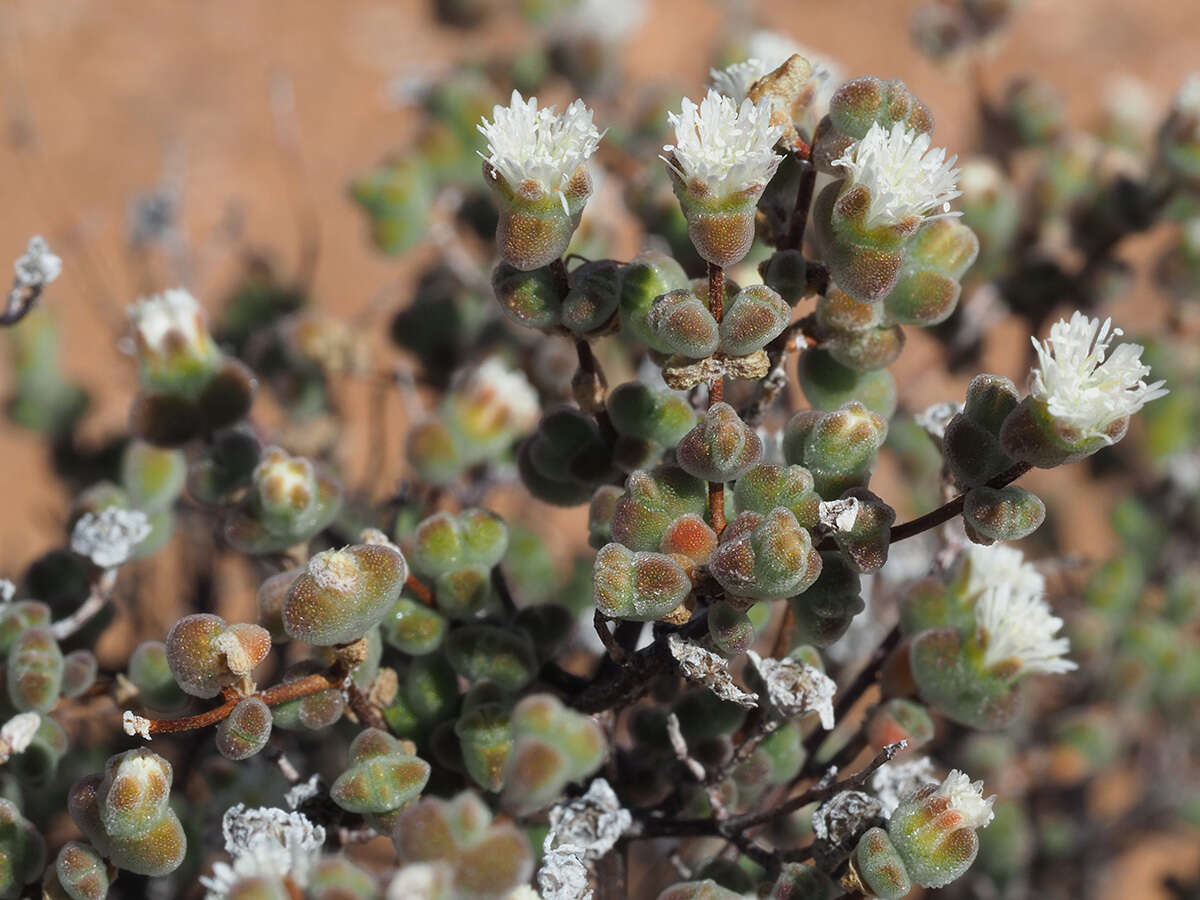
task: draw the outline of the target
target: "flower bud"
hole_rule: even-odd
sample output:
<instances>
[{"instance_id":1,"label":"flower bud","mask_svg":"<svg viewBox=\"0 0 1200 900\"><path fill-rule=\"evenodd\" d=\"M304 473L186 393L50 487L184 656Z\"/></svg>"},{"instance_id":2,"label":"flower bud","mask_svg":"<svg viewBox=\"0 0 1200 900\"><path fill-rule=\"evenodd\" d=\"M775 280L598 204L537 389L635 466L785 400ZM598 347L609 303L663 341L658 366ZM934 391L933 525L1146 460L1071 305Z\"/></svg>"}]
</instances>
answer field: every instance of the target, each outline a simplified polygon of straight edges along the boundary
<instances>
[{"instance_id":1,"label":"flower bud","mask_svg":"<svg viewBox=\"0 0 1200 900\"><path fill-rule=\"evenodd\" d=\"M143 385L154 390L195 395L213 374L221 360L221 354L209 333L205 314L197 302L185 289L175 289L140 300L130 309Z\"/></svg>"},{"instance_id":2,"label":"flower bud","mask_svg":"<svg viewBox=\"0 0 1200 900\"><path fill-rule=\"evenodd\" d=\"M693 566L706 565L710 560L718 545L717 535L701 516L689 513L679 517L669 526L663 538L658 551L676 558L685 557Z\"/></svg>"},{"instance_id":3,"label":"flower bud","mask_svg":"<svg viewBox=\"0 0 1200 900\"><path fill-rule=\"evenodd\" d=\"M122 458L122 481L131 502L136 508L148 511L169 507L181 493L187 473L187 463L182 451L159 448L135 439L127 447Z\"/></svg>"},{"instance_id":4,"label":"flower bud","mask_svg":"<svg viewBox=\"0 0 1200 900\"><path fill-rule=\"evenodd\" d=\"M98 671L98 662L92 651L81 649L67 654L63 661L63 673L62 692L64 697L77 698L87 691L95 682Z\"/></svg>"},{"instance_id":5,"label":"flower bud","mask_svg":"<svg viewBox=\"0 0 1200 900\"><path fill-rule=\"evenodd\" d=\"M273 723L272 712L265 702L256 697L249 697L238 702L228 717L218 724L216 736L216 745L221 755L230 760L243 760L255 755L263 749L269 739Z\"/></svg>"},{"instance_id":6,"label":"flower bud","mask_svg":"<svg viewBox=\"0 0 1200 900\"><path fill-rule=\"evenodd\" d=\"M815 409L836 410L852 401L859 401L868 409L889 420L897 407L895 381L886 369L858 372L840 363L826 350L814 347L801 354L797 368L798 379L805 396Z\"/></svg>"},{"instance_id":7,"label":"flower bud","mask_svg":"<svg viewBox=\"0 0 1200 900\"><path fill-rule=\"evenodd\" d=\"M979 543L989 543L993 541L1015 541L1033 534L1045 519L1045 503L1035 494L1013 484L998 490L985 485L971 489L965 497L963 510L964 524L967 528L969 537Z\"/></svg>"},{"instance_id":8,"label":"flower bud","mask_svg":"<svg viewBox=\"0 0 1200 900\"><path fill-rule=\"evenodd\" d=\"M226 534L232 544L248 553L263 553L279 551L309 539L328 525L335 517L341 505L341 488L335 480L320 471L308 460L302 457L291 457L278 447L267 449L253 474L253 489L227 525Z\"/></svg>"},{"instance_id":9,"label":"flower bud","mask_svg":"<svg viewBox=\"0 0 1200 900\"><path fill-rule=\"evenodd\" d=\"M706 509L707 491L705 483L679 468L671 466L663 466L649 471L635 471L627 478L624 494L615 501L611 523L611 538L633 551L657 551L672 523L684 515L702 516Z\"/></svg>"},{"instance_id":10,"label":"flower bud","mask_svg":"<svg viewBox=\"0 0 1200 900\"><path fill-rule=\"evenodd\" d=\"M993 818L991 808L995 797L983 798L981 782L972 783L966 775L955 769L939 786L924 786L903 798L888 822L888 835L903 861L913 882L926 887L943 887L964 874L977 854L979 842L976 829L986 826Z\"/></svg>"},{"instance_id":11,"label":"flower bud","mask_svg":"<svg viewBox=\"0 0 1200 900\"><path fill-rule=\"evenodd\" d=\"M175 681L186 693L203 698L213 697L220 693L222 687L233 684L250 673L266 656L271 646L269 633L261 627L248 624L229 626L218 616L210 614L193 614L176 621L168 634L166 644L167 661Z\"/></svg>"},{"instance_id":12,"label":"flower bud","mask_svg":"<svg viewBox=\"0 0 1200 900\"><path fill-rule=\"evenodd\" d=\"M830 99L828 116L819 124L813 143L813 161L818 170L831 174L839 174L833 163L854 142L866 136L872 126L877 123L888 128L898 121L917 133L932 132L934 119L928 108L916 98L901 80L883 81L873 76L863 76L843 83Z\"/></svg>"},{"instance_id":13,"label":"flower bud","mask_svg":"<svg viewBox=\"0 0 1200 900\"><path fill-rule=\"evenodd\" d=\"M631 471L657 463L665 448L674 447L696 422L696 416L690 404L679 394L655 391L638 381L623 383L609 392L606 403L609 416L619 435L615 459L622 468Z\"/></svg>"},{"instance_id":14,"label":"flower bud","mask_svg":"<svg viewBox=\"0 0 1200 900\"><path fill-rule=\"evenodd\" d=\"M7 656L20 636L31 628L51 625L51 611L49 606L39 601L19 600L8 604L0 605L0 656Z\"/></svg>"},{"instance_id":15,"label":"flower bud","mask_svg":"<svg viewBox=\"0 0 1200 900\"><path fill-rule=\"evenodd\" d=\"M399 550L384 544L361 544L338 550L323 551L310 560L305 571L291 585L282 607L282 622L290 638L321 646L353 642L381 622L399 597L408 575L408 565Z\"/></svg>"},{"instance_id":16,"label":"flower bud","mask_svg":"<svg viewBox=\"0 0 1200 900\"><path fill-rule=\"evenodd\" d=\"M686 573L676 560L666 554L647 552L634 552L619 544L610 543L598 552L594 565L594 603L605 616L637 621L653 621L667 616L686 599L691 590L692 584Z\"/></svg>"},{"instance_id":17,"label":"flower bud","mask_svg":"<svg viewBox=\"0 0 1200 900\"><path fill-rule=\"evenodd\" d=\"M722 542L710 566L710 573L731 595L761 600L783 598L803 592L816 580L821 570L821 557L813 548L809 532L800 526L790 511L780 506L765 516L751 512L739 514L722 533Z\"/></svg>"},{"instance_id":18,"label":"flower bud","mask_svg":"<svg viewBox=\"0 0 1200 900\"><path fill-rule=\"evenodd\" d=\"M680 466L691 475L709 482L724 482L733 481L753 468L761 459L763 451L762 442L757 433L743 422L731 405L723 402L711 404L701 421L678 443L677 452Z\"/></svg>"},{"instance_id":19,"label":"flower bud","mask_svg":"<svg viewBox=\"0 0 1200 900\"><path fill-rule=\"evenodd\" d=\"M848 564L841 552L820 552L821 564L820 573L816 580L803 594L793 597L790 602L795 620L794 643L811 645L822 648L832 645L843 636L855 617L866 608L862 596L861 580L857 571Z\"/></svg>"},{"instance_id":20,"label":"flower bud","mask_svg":"<svg viewBox=\"0 0 1200 900\"><path fill-rule=\"evenodd\" d=\"M623 268L621 278L621 293L620 304L622 325L634 333L639 340L653 347L655 342L647 322L647 314L657 298L672 291L689 287L687 275L677 261L671 257L650 250L641 254Z\"/></svg>"}]
</instances>

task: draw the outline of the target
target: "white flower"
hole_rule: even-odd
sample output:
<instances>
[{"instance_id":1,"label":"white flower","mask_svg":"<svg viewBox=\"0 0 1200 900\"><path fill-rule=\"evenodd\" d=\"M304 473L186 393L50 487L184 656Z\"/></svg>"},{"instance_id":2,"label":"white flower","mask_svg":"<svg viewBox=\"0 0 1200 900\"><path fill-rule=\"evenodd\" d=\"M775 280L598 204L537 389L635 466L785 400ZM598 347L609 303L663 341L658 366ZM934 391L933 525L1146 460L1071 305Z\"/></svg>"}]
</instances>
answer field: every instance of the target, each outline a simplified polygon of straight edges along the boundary
<instances>
[{"instance_id":1,"label":"white flower","mask_svg":"<svg viewBox=\"0 0 1200 900\"><path fill-rule=\"evenodd\" d=\"M963 404L952 402L944 402L931 405L924 410L914 415L914 422L939 441L944 438L946 427L952 418L963 410Z\"/></svg>"},{"instance_id":2,"label":"white flower","mask_svg":"<svg viewBox=\"0 0 1200 900\"><path fill-rule=\"evenodd\" d=\"M89 559L98 567L107 569L117 567L129 559L137 545L149 535L151 530L148 518L143 511L109 507L98 513L86 512L75 524L71 538L71 550L75 553Z\"/></svg>"},{"instance_id":3,"label":"white flower","mask_svg":"<svg viewBox=\"0 0 1200 900\"><path fill-rule=\"evenodd\" d=\"M890 817L900 803L901 799L922 787L939 783L934 774L933 761L928 757L918 757L910 760L883 764L872 774L871 787L881 805L883 817Z\"/></svg>"},{"instance_id":4,"label":"white flower","mask_svg":"<svg viewBox=\"0 0 1200 900\"><path fill-rule=\"evenodd\" d=\"M966 774L958 770L952 770L932 795L947 798L950 803L950 808L960 813L968 827L977 828L986 827L994 817L992 810L996 795L983 798L983 784L981 780L972 782Z\"/></svg>"},{"instance_id":5,"label":"white flower","mask_svg":"<svg viewBox=\"0 0 1200 900\"><path fill-rule=\"evenodd\" d=\"M833 699L837 689L836 683L822 672L804 661L791 657L781 659L763 658L752 650L747 652L751 663L764 683L769 704L781 718L790 719L808 712L817 712L824 730L831 730L835 723Z\"/></svg>"},{"instance_id":6,"label":"white flower","mask_svg":"<svg viewBox=\"0 0 1200 900\"><path fill-rule=\"evenodd\" d=\"M1011 585L999 585L981 594L975 605L976 626L985 636L984 668L1011 660L1018 661L1020 672L1064 673L1076 669L1077 665L1064 657L1069 651L1069 639L1055 636L1064 622L1054 615L1043 597L1018 590Z\"/></svg>"},{"instance_id":7,"label":"white flower","mask_svg":"<svg viewBox=\"0 0 1200 900\"><path fill-rule=\"evenodd\" d=\"M1045 579L1035 566L1025 560L1023 553L1018 549L1002 544L994 544L989 546L971 545L965 554L970 570L965 593L968 597L980 595L984 592L1006 585L1017 593L1039 596L1046 592Z\"/></svg>"},{"instance_id":8,"label":"white flower","mask_svg":"<svg viewBox=\"0 0 1200 900\"><path fill-rule=\"evenodd\" d=\"M320 793L319 782L319 775L313 774L307 781L295 783L284 795L284 800L293 811Z\"/></svg>"},{"instance_id":9,"label":"white flower","mask_svg":"<svg viewBox=\"0 0 1200 900\"><path fill-rule=\"evenodd\" d=\"M574 101L561 116L551 107L539 109L536 96L525 101L515 89L508 107L495 105L491 122L484 118L478 128L488 141L488 155L481 154L514 189L529 180L548 193L561 190L596 150L601 136L592 120L593 112L580 100Z\"/></svg>"},{"instance_id":10,"label":"white flower","mask_svg":"<svg viewBox=\"0 0 1200 900\"><path fill-rule=\"evenodd\" d=\"M16 592L16 587L12 581L8 579L0 579L0 605L7 604L11 602L15 596Z\"/></svg>"},{"instance_id":11,"label":"white flower","mask_svg":"<svg viewBox=\"0 0 1200 900\"><path fill-rule=\"evenodd\" d=\"M863 139L851 145L834 164L847 170L847 176L853 184L865 187L870 193L870 203L866 218L868 227L882 223L894 224L913 216L923 217L938 209L936 216L961 214L950 211L949 202L961 194L955 184L960 171L953 166L958 156L947 158L944 148L930 149L930 135L913 131L896 122L888 132L876 121Z\"/></svg>"},{"instance_id":12,"label":"white flower","mask_svg":"<svg viewBox=\"0 0 1200 900\"><path fill-rule=\"evenodd\" d=\"M14 262L14 289L33 288L40 289L57 279L62 269L62 260L51 252L49 246L43 237L36 235L28 240L26 252Z\"/></svg>"},{"instance_id":13,"label":"white flower","mask_svg":"<svg viewBox=\"0 0 1200 900\"><path fill-rule=\"evenodd\" d=\"M207 350L211 342L205 322L204 312L194 297L186 290L179 288L139 299L128 311L139 345L155 355L165 355L168 351L168 334L181 335L187 347Z\"/></svg>"},{"instance_id":14,"label":"white flower","mask_svg":"<svg viewBox=\"0 0 1200 900\"><path fill-rule=\"evenodd\" d=\"M739 107L733 100L710 89L698 107L690 98L683 99L681 113L669 113L669 120L675 129L675 144L663 146L668 155L661 157L684 182L697 181L718 198L764 186L774 174L782 158L773 148L784 129L784 125L771 125L771 105L743 100Z\"/></svg>"},{"instance_id":15,"label":"white flower","mask_svg":"<svg viewBox=\"0 0 1200 900\"><path fill-rule=\"evenodd\" d=\"M1141 361L1142 345L1123 342L1109 351L1112 340L1124 332L1111 326L1111 319L1090 318L1077 310L1068 321L1060 320L1051 327L1049 338L1041 343L1032 338L1039 364L1032 372L1031 394L1045 403L1048 411L1055 419L1080 431L1083 437L1100 437L1111 444L1113 439L1104 431L1117 420L1133 415L1147 403L1167 394L1162 380L1147 385L1145 380L1151 369Z\"/></svg>"},{"instance_id":16,"label":"white flower","mask_svg":"<svg viewBox=\"0 0 1200 900\"><path fill-rule=\"evenodd\" d=\"M318 858L325 839L325 830L299 813L270 808L246 809L243 804L238 804L225 812L222 826L226 851L232 858L232 864L219 862L214 865L212 876L199 878L200 882L207 890L206 900L224 900L241 879L253 877L284 880L288 879L301 889L307 885L310 870Z\"/></svg>"}]
</instances>

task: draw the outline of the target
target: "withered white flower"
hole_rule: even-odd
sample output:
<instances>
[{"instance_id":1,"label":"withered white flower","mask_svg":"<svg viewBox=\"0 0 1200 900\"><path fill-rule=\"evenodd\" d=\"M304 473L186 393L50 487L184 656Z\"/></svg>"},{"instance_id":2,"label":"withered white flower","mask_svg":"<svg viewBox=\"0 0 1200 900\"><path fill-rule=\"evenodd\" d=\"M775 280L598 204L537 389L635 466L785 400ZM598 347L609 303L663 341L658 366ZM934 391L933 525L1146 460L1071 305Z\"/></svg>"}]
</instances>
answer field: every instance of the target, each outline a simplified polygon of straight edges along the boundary
<instances>
[{"instance_id":1,"label":"withered white flower","mask_svg":"<svg viewBox=\"0 0 1200 900\"><path fill-rule=\"evenodd\" d=\"M1006 661L1016 661L1020 672L1064 673L1078 668L1074 662L1065 658L1070 648L1068 638L1055 636L1063 626L1063 620L1054 615L1043 596L1023 592L1008 584L1000 584L982 593L975 604L976 627L984 641L984 667L990 667Z\"/></svg>"},{"instance_id":2,"label":"withered white flower","mask_svg":"<svg viewBox=\"0 0 1200 900\"><path fill-rule=\"evenodd\" d=\"M562 195L562 189L595 152L602 135L593 123L593 111L577 99L560 115L551 107L539 108L536 96L526 100L514 89L508 107L495 105L491 120L483 119L478 129L488 141L487 154L479 153L513 188L530 180L547 193L559 192L565 210L567 201Z\"/></svg>"},{"instance_id":3,"label":"withered white flower","mask_svg":"<svg viewBox=\"0 0 1200 900\"><path fill-rule=\"evenodd\" d=\"M831 730L835 723L833 701L837 688L836 682L814 667L801 660L790 657L779 659L761 657L752 650L747 652L751 663L765 684L768 702L781 718L792 718L808 712L816 712L824 729Z\"/></svg>"},{"instance_id":4,"label":"withered white flower","mask_svg":"<svg viewBox=\"0 0 1200 900\"><path fill-rule=\"evenodd\" d=\"M41 717L39 713L30 711L16 714L0 727L0 763L5 762L14 754L23 753L31 743L41 724Z\"/></svg>"},{"instance_id":5,"label":"withered white flower","mask_svg":"<svg viewBox=\"0 0 1200 900\"><path fill-rule=\"evenodd\" d=\"M862 139L849 146L834 165L842 167L851 183L866 188L870 194L870 202L866 217L868 227L881 224L894 224L914 216L923 217L961 214L950 210L949 202L962 194L955 186L960 170L953 167L958 156L947 157L944 148L931 149L929 134L916 132L897 122L888 131L876 121Z\"/></svg>"},{"instance_id":6,"label":"withered white flower","mask_svg":"<svg viewBox=\"0 0 1200 900\"><path fill-rule=\"evenodd\" d=\"M244 804L238 804L226 811L222 825L226 851L231 857L231 863L216 862L210 876L200 878L200 883L207 889L206 900L225 900L242 879L254 877L280 880L289 879L301 889L307 885L310 871L319 857L326 836L324 827L314 824L302 814L273 808L246 809Z\"/></svg>"},{"instance_id":7,"label":"withered white flower","mask_svg":"<svg viewBox=\"0 0 1200 900\"><path fill-rule=\"evenodd\" d=\"M122 564L130 558L137 545L149 535L151 530L148 518L143 511L109 507L97 513L89 512L80 517L73 527L70 546L73 552L90 560L99 568L113 568Z\"/></svg>"},{"instance_id":8,"label":"withered white flower","mask_svg":"<svg viewBox=\"0 0 1200 900\"><path fill-rule=\"evenodd\" d=\"M675 144L665 146L663 160L686 183L696 181L715 197L723 197L764 186L774 174L782 158L773 148L783 131L783 125L771 125L771 104L743 100L741 105L711 89L699 105L687 97L683 100L680 114L669 113L669 119L675 130Z\"/></svg>"},{"instance_id":9,"label":"withered white flower","mask_svg":"<svg viewBox=\"0 0 1200 900\"><path fill-rule=\"evenodd\" d=\"M881 815L882 808L879 800L864 792L852 790L840 791L823 803L813 813L811 819L814 835L819 840L839 844L851 836L861 832L865 825Z\"/></svg>"},{"instance_id":10,"label":"withered white flower","mask_svg":"<svg viewBox=\"0 0 1200 900\"><path fill-rule=\"evenodd\" d=\"M39 234L29 238L25 253L14 261L14 289L25 288L41 288L57 279L62 272L62 260L51 251L47 242Z\"/></svg>"},{"instance_id":11,"label":"withered white flower","mask_svg":"<svg viewBox=\"0 0 1200 900\"><path fill-rule=\"evenodd\" d=\"M1046 404L1046 409L1054 419L1079 430L1083 438L1098 437L1111 444L1113 439L1104 431L1113 423L1136 413L1147 403L1168 394L1163 381L1145 383L1151 369L1141 361L1143 346L1133 343L1120 343L1110 351L1110 345L1123 331L1111 327L1111 319L1091 318L1076 310L1069 321L1061 320L1052 326L1047 341L1032 340L1039 360L1032 374L1031 394Z\"/></svg>"},{"instance_id":12,"label":"withered white flower","mask_svg":"<svg viewBox=\"0 0 1200 900\"><path fill-rule=\"evenodd\" d=\"M685 640L673 633L668 639L669 650L678 663L682 675L689 680L705 686L719 697L748 708L757 706L758 695L743 690L734 682L724 659L698 645Z\"/></svg>"},{"instance_id":13,"label":"withered white flower","mask_svg":"<svg viewBox=\"0 0 1200 900\"><path fill-rule=\"evenodd\" d=\"M595 778L582 796L554 806L549 813L549 830L544 840L544 846L547 851L559 845L571 845L580 849L585 859L595 860L607 853L633 824L631 812L623 808L609 783L604 778Z\"/></svg>"},{"instance_id":14,"label":"withered white flower","mask_svg":"<svg viewBox=\"0 0 1200 900\"><path fill-rule=\"evenodd\" d=\"M884 817L890 817L903 798L921 787L940 784L935 776L933 762L929 757L918 757L910 760L882 764L873 774L871 780L871 787L882 807Z\"/></svg>"}]
</instances>

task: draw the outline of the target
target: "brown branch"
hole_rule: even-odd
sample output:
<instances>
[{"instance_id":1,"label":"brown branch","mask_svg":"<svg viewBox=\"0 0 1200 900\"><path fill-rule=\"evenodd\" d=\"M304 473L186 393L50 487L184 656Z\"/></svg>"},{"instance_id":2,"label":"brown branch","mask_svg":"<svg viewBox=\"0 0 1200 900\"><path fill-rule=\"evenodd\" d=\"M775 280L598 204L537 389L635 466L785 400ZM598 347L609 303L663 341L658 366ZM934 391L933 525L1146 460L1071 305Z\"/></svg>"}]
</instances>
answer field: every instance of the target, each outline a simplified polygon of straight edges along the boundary
<instances>
[{"instance_id":1,"label":"brown branch","mask_svg":"<svg viewBox=\"0 0 1200 900\"><path fill-rule=\"evenodd\" d=\"M433 592L413 575L410 572L405 583L405 589L415 596L420 603L432 608L435 606Z\"/></svg>"},{"instance_id":2,"label":"brown branch","mask_svg":"<svg viewBox=\"0 0 1200 900\"><path fill-rule=\"evenodd\" d=\"M16 288L9 292L6 307L0 314L0 327L13 325L20 321L34 309L43 291L43 285L38 284Z\"/></svg>"},{"instance_id":3,"label":"brown branch","mask_svg":"<svg viewBox=\"0 0 1200 900\"><path fill-rule=\"evenodd\" d=\"M710 311L717 324L721 323L723 316L725 285L724 271L722 267L710 262L708 266L708 298ZM725 488L723 482L709 482L708 487L708 507L709 521L716 534L720 535L725 527ZM709 385L709 394L708 403L710 408L715 403L724 401L723 374L717 374Z\"/></svg>"},{"instance_id":4,"label":"brown branch","mask_svg":"<svg viewBox=\"0 0 1200 900\"><path fill-rule=\"evenodd\" d=\"M327 672L314 674L251 695L263 701L269 708L331 689L341 690L349 672L348 666L342 662L336 662ZM238 703L246 697L227 700L219 706L199 714L178 719L160 720L149 720L149 734L168 734L185 732L205 728L219 723L229 716Z\"/></svg>"},{"instance_id":5,"label":"brown branch","mask_svg":"<svg viewBox=\"0 0 1200 900\"><path fill-rule=\"evenodd\" d=\"M783 249L802 249L810 209L815 185L816 169L811 163L805 163L805 168L800 177L795 204L785 245Z\"/></svg>"}]
</instances>

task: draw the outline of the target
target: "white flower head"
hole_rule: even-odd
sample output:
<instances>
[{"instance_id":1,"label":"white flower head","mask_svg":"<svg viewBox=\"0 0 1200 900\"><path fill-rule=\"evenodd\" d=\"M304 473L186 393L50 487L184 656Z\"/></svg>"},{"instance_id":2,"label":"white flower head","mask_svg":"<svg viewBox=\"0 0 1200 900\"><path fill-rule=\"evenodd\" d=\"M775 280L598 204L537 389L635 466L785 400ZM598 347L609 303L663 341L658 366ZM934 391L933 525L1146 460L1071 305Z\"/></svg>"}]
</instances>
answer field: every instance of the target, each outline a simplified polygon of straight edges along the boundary
<instances>
[{"instance_id":1,"label":"white flower head","mask_svg":"<svg viewBox=\"0 0 1200 900\"><path fill-rule=\"evenodd\" d=\"M12 601L16 594L16 587L12 581L8 579L0 579L0 605L8 604Z\"/></svg>"},{"instance_id":2,"label":"white flower head","mask_svg":"<svg viewBox=\"0 0 1200 900\"><path fill-rule=\"evenodd\" d=\"M478 388L489 393L504 410L506 419L516 431L527 430L537 423L541 410L537 392L522 371L512 368L501 357L493 356L484 361L470 377L471 383Z\"/></svg>"},{"instance_id":3,"label":"white flower head","mask_svg":"<svg viewBox=\"0 0 1200 900\"><path fill-rule=\"evenodd\" d=\"M1151 369L1141 361L1143 346L1133 343L1120 343L1110 351L1112 340L1124 332L1111 326L1111 319L1091 318L1076 310L1069 321L1061 320L1052 326L1047 340L1040 342L1032 338L1039 362L1032 373L1031 395L1044 402L1053 419L1079 430L1083 438L1100 437L1110 444L1114 441L1105 431L1113 423L1136 413L1147 403L1168 393L1162 380L1149 384L1145 380Z\"/></svg>"},{"instance_id":4,"label":"white flower head","mask_svg":"<svg viewBox=\"0 0 1200 900\"><path fill-rule=\"evenodd\" d=\"M695 180L717 197L724 197L754 188L762 188L774 174L782 158L773 148L785 126L771 124L771 104L764 102L757 104L747 99L739 105L711 88L699 105L684 97L680 114L669 113L669 120L675 129L675 144L663 146L668 155L661 157L685 183Z\"/></svg>"},{"instance_id":5,"label":"white flower head","mask_svg":"<svg viewBox=\"0 0 1200 900\"><path fill-rule=\"evenodd\" d=\"M561 114L556 113L554 107L539 108L535 96L526 101L514 90L508 107L495 105L491 121L483 119L478 129L488 141L487 154L479 153L514 189L530 181L547 193L558 192L566 209L566 198L560 193L596 150L601 136L593 122L593 111L577 99Z\"/></svg>"},{"instance_id":6,"label":"white flower head","mask_svg":"<svg viewBox=\"0 0 1200 900\"><path fill-rule=\"evenodd\" d=\"M952 770L932 795L949 799L951 808L960 814L969 828L985 828L994 818L992 807L995 800L995 795L983 798L983 780L972 782L966 774L958 770Z\"/></svg>"},{"instance_id":7,"label":"white flower head","mask_svg":"<svg viewBox=\"0 0 1200 900\"><path fill-rule=\"evenodd\" d=\"M36 712L22 712L12 717L0 727L0 762L6 761L11 755L22 753L27 749L40 727L41 723L41 716Z\"/></svg>"},{"instance_id":8,"label":"white flower head","mask_svg":"<svg viewBox=\"0 0 1200 900\"><path fill-rule=\"evenodd\" d=\"M852 184L864 187L870 192L870 202L866 217L868 226L898 223L911 217L960 215L950 210L949 202L962 194L955 186L960 170L954 167L957 156L947 158L944 148L931 149L929 134L915 132L899 122L893 124L889 132L876 121L862 139L849 146L841 157L832 163L845 169Z\"/></svg>"},{"instance_id":9,"label":"white flower head","mask_svg":"<svg viewBox=\"0 0 1200 900\"><path fill-rule=\"evenodd\" d=\"M207 331L205 315L202 308L189 291L179 288L139 299L128 311L140 347L161 356L168 352L168 338L172 335L181 335L187 347L206 347L211 341Z\"/></svg>"},{"instance_id":10,"label":"white flower head","mask_svg":"<svg viewBox=\"0 0 1200 900\"><path fill-rule=\"evenodd\" d=\"M33 288L40 289L57 279L62 270L62 260L51 251L47 242L38 234L29 239L25 253L14 261L14 288Z\"/></svg>"},{"instance_id":11,"label":"white flower head","mask_svg":"<svg viewBox=\"0 0 1200 900\"><path fill-rule=\"evenodd\" d=\"M971 545L966 553L969 572L965 593L968 597L977 596L996 588L1007 586L1018 593L1039 596L1045 593L1045 579L1034 565L1025 560L1024 554L1017 548L998 543L989 546Z\"/></svg>"},{"instance_id":12,"label":"white flower head","mask_svg":"<svg viewBox=\"0 0 1200 900\"><path fill-rule=\"evenodd\" d=\"M124 710L122 717L122 722L124 733L129 736L139 736L147 741L152 740L150 729L151 723L149 719L137 715L130 710Z\"/></svg>"},{"instance_id":13,"label":"white flower head","mask_svg":"<svg viewBox=\"0 0 1200 900\"><path fill-rule=\"evenodd\" d=\"M985 638L984 668L1014 659L1019 665L1019 672L1064 673L1078 668L1074 662L1065 658L1070 648L1067 637L1055 637L1063 625L1063 619L1054 616L1046 600L1041 596L1023 592L1006 583L984 592L975 603L976 628Z\"/></svg>"},{"instance_id":14,"label":"white flower head","mask_svg":"<svg viewBox=\"0 0 1200 900\"><path fill-rule=\"evenodd\" d=\"M597 40L603 43L613 44L636 29L644 18L646 10L646 0L575 0L574 4L567 5L551 24L549 30L559 40L574 42L581 38Z\"/></svg>"},{"instance_id":15,"label":"white flower head","mask_svg":"<svg viewBox=\"0 0 1200 900\"><path fill-rule=\"evenodd\" d=\"M206 900L224 900L241 879L247 878L289 879L301 889L307 885L310 871L319 857L326 836L324 828L314 824L302 814L271 808L246 809L243 804L238 804L225 812L222 825L226 851L232 858L231 864L219 862L214 865L212 875L200 878L200 883L207 889Z\"/></svg>"},{"instance_id":16,"label":"white flower head","mask_svg":"<svg viewBox=\"0 0 1200 900\"><path fill-rule=\"evenodd\" d=\"M151 530L148 518L143 511L109 507L97 513L89 512L80 517L73 529L71 539L71 550L75 553L89 559L98 567L107 569L117 567L129 559L137 545L149 535Z\"/></svg>"}]
</instances>

